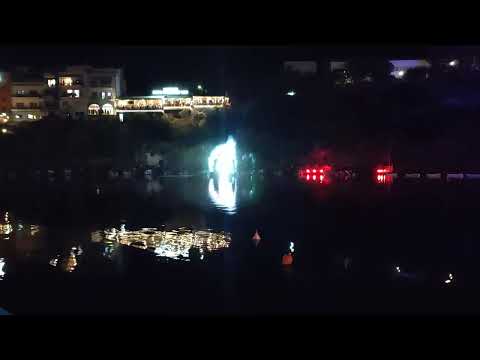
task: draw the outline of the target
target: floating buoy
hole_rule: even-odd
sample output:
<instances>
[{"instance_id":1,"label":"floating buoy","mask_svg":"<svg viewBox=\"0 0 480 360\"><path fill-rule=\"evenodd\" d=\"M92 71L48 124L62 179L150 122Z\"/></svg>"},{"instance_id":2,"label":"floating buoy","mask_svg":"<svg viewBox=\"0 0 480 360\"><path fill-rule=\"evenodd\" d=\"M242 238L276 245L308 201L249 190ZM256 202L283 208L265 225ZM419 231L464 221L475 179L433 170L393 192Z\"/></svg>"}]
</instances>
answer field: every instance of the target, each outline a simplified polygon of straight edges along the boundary
<instances>
[{"instance_id":1,"label":"floating buoy","mask_svg":"<svg viewBox=\"0 0 480 360\"><path fill-rule=\"evenodd\" d=\"M282 265L285 266L289 266L293 264L293 257L292 253L288 253L288 254L283 255L282 260Z\"/></svg>"},{"instance_id":2,"label":"floating buoy","mask_svg":"<svg viewBox=\"0 0 480 360\"><path fill-rule=\"evenodd\" d=\"M254 242L256 247L257 246L258 246L259 241L260 243L261 238L258 232L258 230L256 230L254 235L253 235L252 239Z\"/></svg>"}]
</instances>

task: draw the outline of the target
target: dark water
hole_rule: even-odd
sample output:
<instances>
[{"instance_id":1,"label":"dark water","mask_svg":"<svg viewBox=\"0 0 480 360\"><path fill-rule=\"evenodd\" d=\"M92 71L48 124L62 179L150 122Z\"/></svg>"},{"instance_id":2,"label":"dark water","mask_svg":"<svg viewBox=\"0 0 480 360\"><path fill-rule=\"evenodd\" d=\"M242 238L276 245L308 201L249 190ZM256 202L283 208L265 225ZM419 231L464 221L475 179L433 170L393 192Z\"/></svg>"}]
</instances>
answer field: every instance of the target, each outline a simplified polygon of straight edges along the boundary
<instances>
[{"instance_id":1,"label":"dark water","mask_svg":"<svg viewBox=\"0 0 480 360\"><path fill-rule=\"evenodd\" d=\"M148 181L118 180L101 184L90 184L72 181L4 182L0 194L0 305L13 313L151 313L169 315L216 314L366 313L440 312L478 312L477 278L480 255L478 240L477 204L480 197L480 181L451 182L416 180L379 185L368 179L328 184L304 183L293 177L273 176L242 176L234 183L204 178L166 179ZM288 253L290 242L294 243L294 264L290 267L281 267L282 255ZM262 238L258 247L250 239L257 228Z\"/></svg>"}]
</instances>

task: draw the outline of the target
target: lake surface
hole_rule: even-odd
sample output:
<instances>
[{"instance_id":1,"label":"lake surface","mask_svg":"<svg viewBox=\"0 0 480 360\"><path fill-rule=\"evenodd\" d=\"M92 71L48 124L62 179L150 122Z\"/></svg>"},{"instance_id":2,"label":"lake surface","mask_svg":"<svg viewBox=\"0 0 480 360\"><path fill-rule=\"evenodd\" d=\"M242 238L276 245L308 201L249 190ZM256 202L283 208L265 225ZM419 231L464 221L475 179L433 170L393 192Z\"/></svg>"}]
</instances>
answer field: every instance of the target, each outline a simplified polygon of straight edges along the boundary
<instances>
[{"instance_id":1,"label":"lake surface","mask_svg":"<svg viewBox=\"0 0 480 360\"><path fill-rule=\"evenodd\" d=\"M97 184L61 180L20 182L4 181L0 193L0 305L15 314L66 313L130 314L135 313L174 315L357 313L435 313L478 312L477 281L480 253L478 234L478 202L480 198L480 181L403 180L388 184L377 184L371 179L352 180L348 182L323 184L301 181L293 176L244 175L234 180L202 177L150 180L118 180ZM280 260L294 242L294 265L283 268ZM256 229L262 238L256 247L251 239Z\"/></svg>"}]
</instances>

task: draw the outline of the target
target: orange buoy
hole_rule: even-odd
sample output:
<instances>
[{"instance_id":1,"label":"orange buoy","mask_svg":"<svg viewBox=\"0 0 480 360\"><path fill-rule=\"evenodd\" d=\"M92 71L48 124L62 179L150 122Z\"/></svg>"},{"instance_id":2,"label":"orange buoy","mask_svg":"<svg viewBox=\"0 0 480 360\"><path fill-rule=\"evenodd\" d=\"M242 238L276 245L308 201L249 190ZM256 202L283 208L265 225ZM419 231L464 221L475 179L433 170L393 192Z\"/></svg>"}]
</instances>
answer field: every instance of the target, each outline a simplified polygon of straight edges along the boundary
<instances>
[{"instance_id":1,"label":"orange buoy","mask_svg":"<svg viewBox=\"0 0 480 360\"><path fill-rule=\"evenodd\" d=\"M282 260L282 265L287 266L289 266L293 264L293 257L292 253L288 253L288 254L283 255Z\"/></svg>"},{"instance_id":2,"label":"orange buoy","mask_svg":"<svg viewBox=\"0 0 480 360\"><path fill-rule=\"evenodd\" d=\"M253 234L252 240L254 241L255 245L256 246L257 246L261 239L260 234L259 236L258 230L256 230L254 236Z\"/></svg>"}]
</instances>

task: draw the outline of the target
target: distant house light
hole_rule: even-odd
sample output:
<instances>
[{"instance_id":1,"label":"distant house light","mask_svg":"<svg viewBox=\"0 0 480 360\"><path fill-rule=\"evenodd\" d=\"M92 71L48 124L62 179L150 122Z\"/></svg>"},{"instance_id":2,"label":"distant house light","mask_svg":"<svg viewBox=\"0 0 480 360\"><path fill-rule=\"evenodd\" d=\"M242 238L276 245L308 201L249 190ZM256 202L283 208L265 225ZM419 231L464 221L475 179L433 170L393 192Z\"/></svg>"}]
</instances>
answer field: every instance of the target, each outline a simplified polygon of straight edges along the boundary
<instances>
[{"instance_id":1,"label":"distant house light","mask_svg":"<svg viewBox=\"0 0 480 360\"><path fill-rule=\"evenodd\" d=\"M404 70L400 70L399 72L398 70L398 75L399 77L403 77L405 75L405 71Z\"/></svg>"},{"instance_id":2,"label":"distant house light","mask_svg":"<svg viewBox=\"0 0 480 360\"><path fill-rule=\"evenodd\" d=\"M458 62L456 61L458 60L453 60L449 62L449 66L453 66L452 67L456 66Z\"/></svg>"},{"instance_id":3,"label":"distant house light","mask_svg":"<svg viewBox=\"0 0 480 360\"><path fill-rule=\"evenodd\" d=\"M297 95L296 94L296 92L292 90L290 90L290 91L286 93L286 95L291 96Z\"/></svg>"},{"instance_id":4,"label":"distant house light","mask_svg":"<svg viewBox=\"0 0 480 360\"><path fill-rule=\"evenodd\" d=\"M154 90L152 91L152 95L188 95L188 90L182 90L177 87L165 87L160 90Z\"/></svg>"},{"instance_id":5,"label":"distant house light","mask_svg":"<svg viewBox=\"0 0 480 360\"><path fill-rule=\"evenodd\" d=\"M197 89L199 90L202 90L202 85L197 85Z\"/></svg>"}]
</instances>

